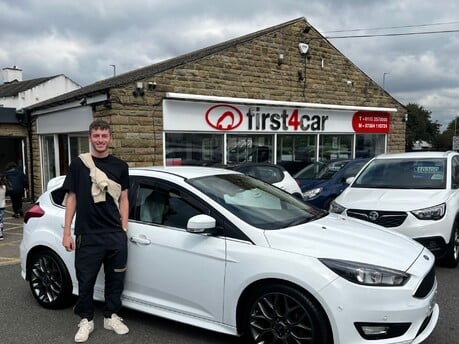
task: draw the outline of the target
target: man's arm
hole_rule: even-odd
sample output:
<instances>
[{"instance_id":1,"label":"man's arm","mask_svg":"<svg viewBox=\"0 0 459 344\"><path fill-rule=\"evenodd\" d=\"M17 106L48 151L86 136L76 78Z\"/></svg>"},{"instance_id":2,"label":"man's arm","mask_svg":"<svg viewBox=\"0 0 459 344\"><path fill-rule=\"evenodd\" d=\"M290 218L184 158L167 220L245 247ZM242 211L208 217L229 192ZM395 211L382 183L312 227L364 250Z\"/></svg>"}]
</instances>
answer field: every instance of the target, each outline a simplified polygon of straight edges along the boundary
<instances>
[{"instance_id":1,"label":"man's arm","mask_svg":"<svg viewBox=\"0 0 459 344\"><path fill-rule=\"evenodd\" d=\"M63 245L68 252L75 250L75 244L73 239L71 235L71 227L72 221L76 211L76 194L73 192L69 192L67 195L66 203L65 218L63 236L63 242L62 240Z\"/></svg>"},{"instance_id":2,"label":"man's arm","mask_svg":"<svg viewBox=\"0 0 459 344\"><path fill-rule=\"evenodd\" d=\"M127 231L128 225L129 209L128 190L129 189L124 189L121 193L119 201L119 207L121 219L122 228L126 231Z\"/></svg>"}]
</instances>

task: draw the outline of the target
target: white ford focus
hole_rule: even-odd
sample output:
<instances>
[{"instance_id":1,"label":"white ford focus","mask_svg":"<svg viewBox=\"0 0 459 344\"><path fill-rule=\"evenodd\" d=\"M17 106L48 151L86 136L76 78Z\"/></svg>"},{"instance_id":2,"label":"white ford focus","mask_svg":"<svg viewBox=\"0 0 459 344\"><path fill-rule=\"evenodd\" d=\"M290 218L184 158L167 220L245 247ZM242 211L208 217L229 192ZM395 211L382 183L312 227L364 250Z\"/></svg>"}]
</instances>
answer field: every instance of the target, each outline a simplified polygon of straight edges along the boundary
<instances>
[{"instance_id":1,"label":"white ford focus","mask_svg":"<svg viewBox=\"0 0 459 344\"><path fill-rule=\"evenodd\" d=\"M283 191L257 180L230 170L198 167L131 168L130 206L128 267L122 301L125 307L224 333L243 336L248 343L346 343L420 343L430 335L438 322L439 308L435 300L437 289L433 256L428 249L407 237L390 232L380 227L313 208ZM24 216L24 234L20 249L22 275L29 283L33 295L42 306L49 308L66 307L73 301L78 289L74 269L74 253L67 253L61 243L65 209L62 205L61 177L50 182L50 188ZM95 298L103 300L103 270L96 283ZM370 236L368 226L374 227Z\"/></svg>"}]
</instances>

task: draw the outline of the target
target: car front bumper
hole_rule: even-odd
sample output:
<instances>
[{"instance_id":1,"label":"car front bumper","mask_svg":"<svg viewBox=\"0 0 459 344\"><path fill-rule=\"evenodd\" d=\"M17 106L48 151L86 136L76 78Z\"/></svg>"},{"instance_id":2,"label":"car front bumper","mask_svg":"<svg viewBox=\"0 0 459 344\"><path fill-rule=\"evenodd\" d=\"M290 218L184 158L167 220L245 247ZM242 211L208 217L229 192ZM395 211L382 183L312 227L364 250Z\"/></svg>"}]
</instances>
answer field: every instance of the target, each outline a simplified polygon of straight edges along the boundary
<instances>
[{"instance_id":1,"label":"car front bumper","mask_svg":"<svg viewBox=\"0 0 459 344\"><path fill-rule=\"evenodd\" d=\"M428 288L421 297L414 297L417 291L422 288L428 278L427 259L433 264L434 259L432 254L425 249L408 271L411 276L410 280L402 287L380 287L357 285L340 277L321 290L318 296L326 302L321 303L328 305L326 311L331 321L335 343L345 344L370 343L386 344L393 343L420 343L432 333L438 321L439 315L439 307L436 301L437 291L437 283L434 277ZM377 336L368 338L362 335L362 324L370 331L376 331L380 328L390 328L386 335ZM396 327L404 327L403 331L399 332L395 331Z\"/></svg>"}]
</instances>

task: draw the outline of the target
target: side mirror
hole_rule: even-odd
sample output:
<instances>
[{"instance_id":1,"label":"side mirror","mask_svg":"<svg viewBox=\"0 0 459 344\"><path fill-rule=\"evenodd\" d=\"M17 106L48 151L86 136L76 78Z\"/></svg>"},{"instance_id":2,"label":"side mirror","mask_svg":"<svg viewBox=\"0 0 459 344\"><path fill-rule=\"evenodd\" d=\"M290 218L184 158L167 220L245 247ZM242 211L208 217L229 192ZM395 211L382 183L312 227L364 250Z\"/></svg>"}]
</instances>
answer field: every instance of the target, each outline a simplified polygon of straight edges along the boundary
<instances>
[{"instance_id":1,"label":"side mirror","mask_svg":"<svg viewBox=\"0 0 459 344\"><path fill-rule=\"evenodd\" d=\"M353 180L354 182L355 177L348 177L345 181L348 185L352 184Z\"/></svg>"},{"instance_id":2,"label":"side mirror","mask_svg":"<svg viewBox=\"0 0 459 344\"><path fill-rule=\"evenodd\" d=\"M212 217L204 214L200 214L192 217L188 220L187 227L187 231L191 233L200 234L204 233L205 234L211 234L215 233L216 225L216 220Z\"/></svg>"}]
</instances>

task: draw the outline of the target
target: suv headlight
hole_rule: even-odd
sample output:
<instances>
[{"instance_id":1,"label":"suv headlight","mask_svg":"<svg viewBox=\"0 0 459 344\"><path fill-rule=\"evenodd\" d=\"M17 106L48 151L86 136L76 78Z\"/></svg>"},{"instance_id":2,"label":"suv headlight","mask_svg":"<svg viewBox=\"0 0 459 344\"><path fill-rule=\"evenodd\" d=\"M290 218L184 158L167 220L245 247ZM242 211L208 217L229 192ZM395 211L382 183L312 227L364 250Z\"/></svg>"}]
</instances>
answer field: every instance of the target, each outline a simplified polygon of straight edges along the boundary
<instances>
[{"instance_id":1,"label":"suv headlight","mask_svg":"<svg viewBox=\"0 0 459 344\"><path fill-rule=\"evenodd\" d=\"M320 188L315 188L304 192L303 194L304 200L308 200L312 199L316 197L321 193L322 189L322 188L318 187Z\"/></svg>"},{"instance_id":2,"label":"suv headlight","mask_svg":"<svg viewBox=\"0 0 459 344\"><path fill-rule=\"evenodd\" d=\"M394 286L404 286L410 277L410 275L404 272L384 267L376 266L368 264L350 261L319 258L321 262L337 274L349 281L357 284L369 286L385 286L389 287Z\"/></svg>"},{"instance_id":3,"label":"suv headlight","mask_svg":"<svg viewBox=\"0 0 459 344\"><path fill-rule=\"evenodd\" d=\"M447 204L443 203L442 204L435 206L427 208L411 211L411 212L414 216L420 220L437 220L441 219L444 215L446 210L446 205Z\"/></svg>"},{"instance_id":4,"label":"suv headlight","mask_svg":"<svg viewBox=\"0 0 459 344\"><path fill-rule=\"evenodd\" d=\"M340 214L344 212L345 211L345 207L341 206L340 204L335 201L332 201L330 205L329 212Z\"/></svg>"}]
</instances>

